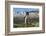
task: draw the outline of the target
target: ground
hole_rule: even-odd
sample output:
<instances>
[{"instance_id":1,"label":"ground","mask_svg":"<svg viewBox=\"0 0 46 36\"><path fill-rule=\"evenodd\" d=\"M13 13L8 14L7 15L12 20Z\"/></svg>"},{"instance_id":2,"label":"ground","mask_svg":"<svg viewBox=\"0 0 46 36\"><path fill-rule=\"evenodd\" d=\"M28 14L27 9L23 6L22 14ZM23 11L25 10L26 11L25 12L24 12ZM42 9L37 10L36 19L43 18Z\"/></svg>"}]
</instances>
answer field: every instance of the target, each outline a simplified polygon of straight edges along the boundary
<instances>
[{"instance_id":1,"label":"ground","mask_svg":"<svg viewBox=\"0 0 46 36\"><path fill-rule=\"evenodd\" d=\"M14 28L21 27L39 27L39 18L34 18L32 23L28 24L25 24L25 20L24 17L14 17L14 21L13 19L14 25L13 26Z\"/></svg>"}]
</instances>

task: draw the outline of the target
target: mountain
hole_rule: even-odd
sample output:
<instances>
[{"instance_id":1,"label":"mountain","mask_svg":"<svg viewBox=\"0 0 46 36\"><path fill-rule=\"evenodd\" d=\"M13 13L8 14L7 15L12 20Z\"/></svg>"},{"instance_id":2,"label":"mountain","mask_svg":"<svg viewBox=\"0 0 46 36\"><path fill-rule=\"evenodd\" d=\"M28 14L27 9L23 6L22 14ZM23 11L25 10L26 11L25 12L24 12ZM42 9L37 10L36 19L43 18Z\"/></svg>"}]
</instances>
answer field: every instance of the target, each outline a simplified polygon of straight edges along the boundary
<instances>
[{"instance_id":1,"label":"mountain","mask_svg":"<svg viewBox=\"0 0 46 36\"><path fill-rule=\"evenodd\" d=\"M35 13L31 12L33 13L29 13L29 17L32 18L38 18L39 17L39 13ZM16 17L21 18L26 16L26 13L22 14L24 13L20 14L17 14L13 16Z\"/></svg>"}]
</instances>

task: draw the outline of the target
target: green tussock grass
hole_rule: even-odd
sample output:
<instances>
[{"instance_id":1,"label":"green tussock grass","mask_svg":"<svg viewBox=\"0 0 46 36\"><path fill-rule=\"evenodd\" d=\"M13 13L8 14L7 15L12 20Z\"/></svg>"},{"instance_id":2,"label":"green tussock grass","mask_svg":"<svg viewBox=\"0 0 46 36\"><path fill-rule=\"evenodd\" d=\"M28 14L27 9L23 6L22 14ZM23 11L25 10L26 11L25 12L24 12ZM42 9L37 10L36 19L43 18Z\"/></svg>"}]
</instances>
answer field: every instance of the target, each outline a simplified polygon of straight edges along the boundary
<instances>
[{"instance_id":1,"label":"green tussock grass","mask_svg":"<svg viewBox=\"0 0 46 36\"><path fill-rule=\"evenodd\" d=\"M14 25L13 24L14 28L21 27L39 27L39 18L35 18L32 23L29 24L25 24L24 19L25 18L20 18L14 17L14 21L13 19Z\"/></svg>"}]
</instances>

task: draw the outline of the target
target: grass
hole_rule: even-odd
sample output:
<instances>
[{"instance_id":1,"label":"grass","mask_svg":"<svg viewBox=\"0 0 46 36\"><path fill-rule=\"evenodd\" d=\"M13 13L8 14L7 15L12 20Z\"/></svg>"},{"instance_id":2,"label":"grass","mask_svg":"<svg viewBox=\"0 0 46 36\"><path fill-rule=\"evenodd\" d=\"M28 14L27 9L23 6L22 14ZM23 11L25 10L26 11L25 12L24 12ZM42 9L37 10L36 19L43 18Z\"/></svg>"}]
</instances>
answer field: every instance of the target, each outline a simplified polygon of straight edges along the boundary
<instances>
[{"instance_id":1,"label":"grass","mask_svg":"<svg viewBox=\"0 0 46 36\"><path fill-rule=\"evenodd\" d=\"M39 18L35 18L32 23L29 24L25 24L24 19L25 18L20 18L14 17L14 22L13 20L14 24L14 26L13 24L14 28L21 27L39 27Z\"/></svg>"}]
</instances>

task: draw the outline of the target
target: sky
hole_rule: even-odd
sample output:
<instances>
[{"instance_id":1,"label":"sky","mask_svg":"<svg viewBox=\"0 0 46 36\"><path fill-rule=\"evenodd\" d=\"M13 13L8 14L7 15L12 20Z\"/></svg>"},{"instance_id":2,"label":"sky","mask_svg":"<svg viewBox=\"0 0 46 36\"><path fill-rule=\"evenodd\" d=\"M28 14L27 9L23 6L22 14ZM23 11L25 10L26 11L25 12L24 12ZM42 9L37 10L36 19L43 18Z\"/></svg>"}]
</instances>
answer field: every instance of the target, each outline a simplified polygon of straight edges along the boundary
<instances>
[{"instance_id":1,"label":"sky","mask_svg":"<svg viewBox=\"0 0 46 36\"><path fill-rule=\"evenodd\" d=\"M35 11L39 11L39 9L37 8L13 8L13 13L16 14L25 14L23 13L28 12L32 13L29 11L33 11L31 12L35 13Z\"/></svg>"}]
</instances>

